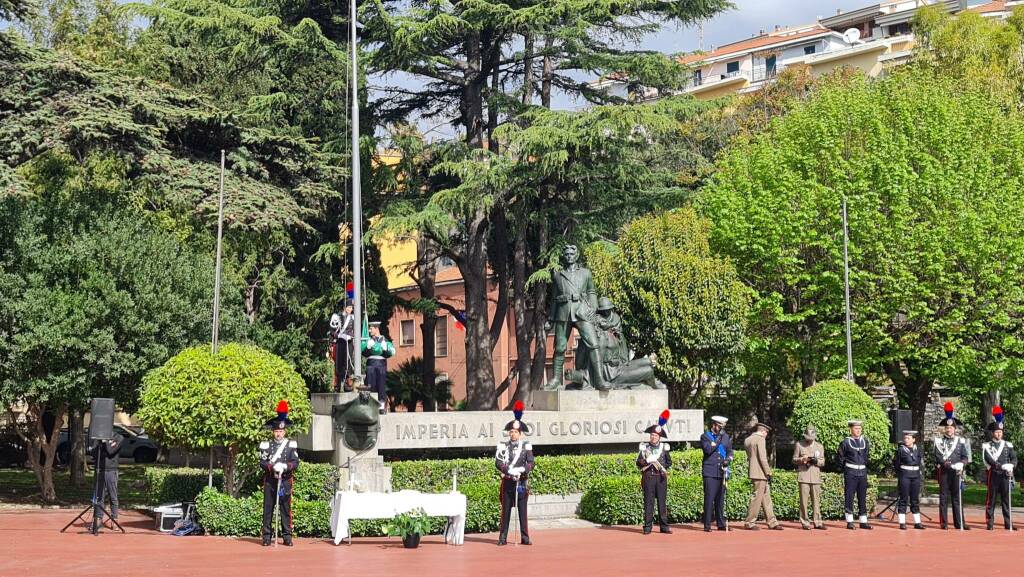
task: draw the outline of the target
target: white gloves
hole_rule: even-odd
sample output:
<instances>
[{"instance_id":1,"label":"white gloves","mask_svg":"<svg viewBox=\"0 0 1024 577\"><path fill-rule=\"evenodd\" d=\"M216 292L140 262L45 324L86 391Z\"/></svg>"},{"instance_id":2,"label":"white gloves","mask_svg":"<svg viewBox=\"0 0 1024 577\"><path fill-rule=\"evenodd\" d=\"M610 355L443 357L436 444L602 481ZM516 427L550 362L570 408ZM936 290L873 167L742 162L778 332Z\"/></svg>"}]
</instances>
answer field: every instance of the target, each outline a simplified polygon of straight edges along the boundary
<instances>
[{"instance_id":1,"label":"white gloves","mask_svg":"<svg viewBox=\"0 0 1024 577\"><path fill-rule=\"evenodd\" d=\"M526 470L522 467L512 467L507 470L508 475L514 477L518 477Z\"/></svg>"},{"instance_id":2,"label":"white gloves","mask_svg":"<svg viewBox=\"0 0 1024 577\"><path fill-rule=\"evenodd\" d=\"M273 465L273 469L276 473L280 474L284 472L287 468L287 464L279 462Z\"/></svg>"},{"instance_id":3,"label":"white gloves","mask_svg":"<svg viewBox=\"0 0 1024 577\"><path fill-rule=\"evenodd\" d=\"M962 471L965 465L961 462L956 462L951 465L951 468L957 471L958 472Z\"/></svg>"},{"instance_id":4,"label":"white gloves","mask_svg":"<svg viewBox=\"0 0 1024 577\"><path fill-rule=\"evenodd\" d=\"M651 464L657 461L658 461L659 457L658 455L651 454L646 457L646 463Z\"/></svg>"},{"instance_id":5,"label":"white gloves","mask_svg":"<svg viewBox=\"0 0 1024 577\"><path fill-rule=\"evenodd\" d=\"M1001 466L1002 469L1008 473L1012 473L1014 469L1014 465L1011 463L1006 463Z\"/></svg>"}]
</instances>

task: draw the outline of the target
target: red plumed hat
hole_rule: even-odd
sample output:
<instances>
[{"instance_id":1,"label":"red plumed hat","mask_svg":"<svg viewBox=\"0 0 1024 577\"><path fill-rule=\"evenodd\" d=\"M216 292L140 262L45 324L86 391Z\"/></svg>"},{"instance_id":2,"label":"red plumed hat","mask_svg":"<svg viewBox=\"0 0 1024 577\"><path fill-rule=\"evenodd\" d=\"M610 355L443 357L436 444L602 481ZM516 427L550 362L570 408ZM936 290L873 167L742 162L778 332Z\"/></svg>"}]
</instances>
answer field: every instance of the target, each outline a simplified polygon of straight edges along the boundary
<instances>
[{"instance_id":1,"label":"red plumed hat","mask_svg":"<svg viewBox=\"0 0 1024 577\"><path fill-rule=\"evenodd\" d=\"M265 424L266 427L272 430L277 429L284 429L288 426L292 425L292 421L288 418L289 406L286 400L280 400L276 408L277 416L269 420Z\"/></svg>"}]
</instances>

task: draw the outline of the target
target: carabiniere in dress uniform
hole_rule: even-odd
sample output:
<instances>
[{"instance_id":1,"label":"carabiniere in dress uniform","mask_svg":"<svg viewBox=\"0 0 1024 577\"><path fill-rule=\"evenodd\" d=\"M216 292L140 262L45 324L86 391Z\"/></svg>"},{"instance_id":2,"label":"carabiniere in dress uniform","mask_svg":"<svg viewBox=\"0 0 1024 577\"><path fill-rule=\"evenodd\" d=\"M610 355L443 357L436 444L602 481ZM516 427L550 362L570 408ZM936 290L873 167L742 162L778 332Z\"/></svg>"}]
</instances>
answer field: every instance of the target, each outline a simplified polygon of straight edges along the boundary
<instances>
[{"instance_id":1,"label":"carabiniere in dress uniform","mask_svg":"<svg viewBox=\"0 0 1024 577\"><path fill-rule=\"evenodd\" d=\"M672 464L669 443L664 442L667 438L666 424L670 417L670 412L666 410L660 414L657 424L650 425L645 431L650 436L647 442L640 443L636 463L641 472L641 483L644 501L644 521L643 532L646 536L652 532L655 502L657 502L659 519L660 533L673 533L669 527L667 505L667 479Z\"/></svg>"},{"instance_id":2,"label":"carabiniere in dress uniform","mask_svg":"<svg viewBox=\"0 0 1024 577\"><path fill-rule=\"evenodd\" d=\"M986 499L986 521L988 530L993 530L995 519L995 500L999 499L1003 518L1004 528L1011 531L1016 530L1012 523L1011 510L1012 488L1014 481L1014 471L1017 464L1017 457L1013 444L1004 439L1004 413L1001 407L997 406L992 409L994 420L987 428L992 440L982 445L982 450L987 472L986 477L987 490Z\"/></svg>"}]
</instances>

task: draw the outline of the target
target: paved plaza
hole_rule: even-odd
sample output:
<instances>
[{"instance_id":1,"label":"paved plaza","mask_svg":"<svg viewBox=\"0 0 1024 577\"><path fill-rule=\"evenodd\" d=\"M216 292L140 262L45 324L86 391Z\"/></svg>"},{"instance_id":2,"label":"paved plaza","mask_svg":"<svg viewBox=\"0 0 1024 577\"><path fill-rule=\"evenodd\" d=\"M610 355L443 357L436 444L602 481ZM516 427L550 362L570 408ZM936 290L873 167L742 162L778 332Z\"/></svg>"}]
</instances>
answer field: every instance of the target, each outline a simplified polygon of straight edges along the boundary
<instances>
[{"instance_id":1,"label":"paved plaza","mask_svg":"<svg viewBox=\"0 0 1024 577\"><path fill-rule=\"evenodd\" d=\"M1018 561L1024 535L981 530L980 510L968 516L975 529L964 533L939 530L933 521L926 531L899 531L893 523L878 522L874 531L848 531L831 522L828 531L802 531L796 523L783 523L787 530L779 532L734 530L728 533L704 533L698 525L675 525L673 535L641 535L639 527L611 527L533 530L534 546L496 547L496 534L469 534L463 547L446 546L440 536L427 536L418 550L404 550L398 538L357 538L353 545L336 546L324 539L296 539L296 547L260 547L257 539L214 537L175 537L155 532L153 519L132 511L123 515L127 535L106 532L96 537L75 526L63 535L59 531L76 513L69 510L0 511L0 536L6 553L0 557L0 577L115 575L121 577L172 575L229 577L267 575L296 577L341 576L385 576L580 575L589 577L649 574L676 575L815 577L867 575L906 576L937 575L1022 575Z\"/></svg>"}]
</instances>

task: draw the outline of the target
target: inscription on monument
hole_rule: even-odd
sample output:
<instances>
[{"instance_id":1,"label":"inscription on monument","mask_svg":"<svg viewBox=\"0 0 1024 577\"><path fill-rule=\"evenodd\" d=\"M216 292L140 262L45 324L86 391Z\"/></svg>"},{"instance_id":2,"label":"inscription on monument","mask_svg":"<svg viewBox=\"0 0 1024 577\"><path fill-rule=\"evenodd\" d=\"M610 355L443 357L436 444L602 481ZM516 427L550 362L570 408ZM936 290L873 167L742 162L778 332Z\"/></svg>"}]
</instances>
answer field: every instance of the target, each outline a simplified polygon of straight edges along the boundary
<instances>
[{"instance_id":1,"label":"inscription on monument","mask_svg":"<svg viewBox=\"0 0 1024 577\"><path fill-rule=\"evenodd\" d=\"M487 446L501 441L505 436L503 425L508 419L508 415L498 412L448 412L446 413L388 414L381 418L382 428L378 442L379 449ZM633 443L642 438L644 429L654 421L654 417L646 412L554 412L538 411L531 414L523 421L529 425L528 439L539 444ZM703 429L703 410L676 410L666 426L668 437L672 442L697 440Z\"/></svg>"}]
</instances>

